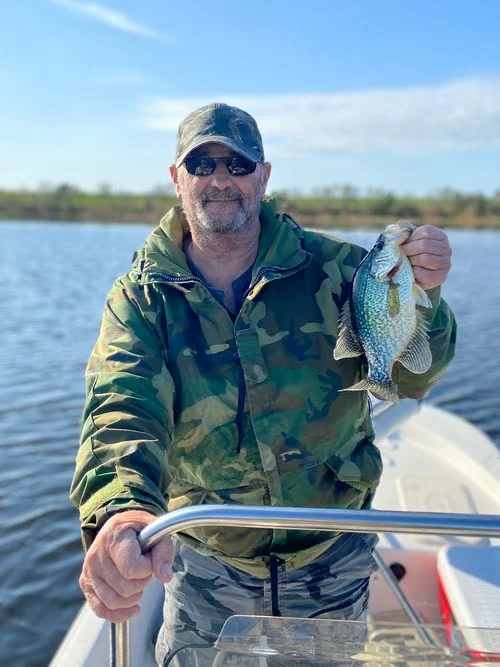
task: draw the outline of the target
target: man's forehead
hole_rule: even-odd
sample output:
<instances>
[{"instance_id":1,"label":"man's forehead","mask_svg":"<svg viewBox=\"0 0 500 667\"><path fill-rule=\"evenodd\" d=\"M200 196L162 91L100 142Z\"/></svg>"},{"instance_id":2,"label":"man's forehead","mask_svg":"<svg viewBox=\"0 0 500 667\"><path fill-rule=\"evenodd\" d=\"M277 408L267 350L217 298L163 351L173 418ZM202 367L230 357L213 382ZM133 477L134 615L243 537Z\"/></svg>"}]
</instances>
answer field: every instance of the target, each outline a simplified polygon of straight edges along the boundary
<instances>
[{"instance_id":1,"label":"man's forehead","mask_svg":"<svg viewBox=\"0 0 500 667\"><path fill-rule=\"evenodd\" d=\"M222 144L214 142L204 144L198 147L189 153L188 157L196 157L202 155L214 157L216 156L221 157L225 157L229 156L238 155L235 151L228 147Z\"/></svg>"}]
</instances>

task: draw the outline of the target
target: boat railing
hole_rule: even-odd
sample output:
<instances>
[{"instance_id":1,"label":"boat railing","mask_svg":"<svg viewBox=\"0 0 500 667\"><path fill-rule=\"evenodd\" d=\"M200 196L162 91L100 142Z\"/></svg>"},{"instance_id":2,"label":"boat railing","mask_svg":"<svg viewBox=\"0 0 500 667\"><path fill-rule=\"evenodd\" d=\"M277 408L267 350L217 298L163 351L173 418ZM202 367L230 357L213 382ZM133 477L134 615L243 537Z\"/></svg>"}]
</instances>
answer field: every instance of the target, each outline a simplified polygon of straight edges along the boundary
<instances>
[{"instance_id":1,"label":"boat railing","mask_svg":"<svg viewBox=\"0 0 500 667\"><path fill-rule=\"evenodd\" d=\"M408 512L404 511L354 510L251 506L201 505L176 510L160 517L141 531L139 539L143 551L148 551L164 537L182 531L205 526L324 531L329 532L424 534L429 535L452 535L464 537L500 538L500 516L494 515ZM111 667L130 667L130 639L129 622L111 625Z\"/></svg>"}]
</instances>

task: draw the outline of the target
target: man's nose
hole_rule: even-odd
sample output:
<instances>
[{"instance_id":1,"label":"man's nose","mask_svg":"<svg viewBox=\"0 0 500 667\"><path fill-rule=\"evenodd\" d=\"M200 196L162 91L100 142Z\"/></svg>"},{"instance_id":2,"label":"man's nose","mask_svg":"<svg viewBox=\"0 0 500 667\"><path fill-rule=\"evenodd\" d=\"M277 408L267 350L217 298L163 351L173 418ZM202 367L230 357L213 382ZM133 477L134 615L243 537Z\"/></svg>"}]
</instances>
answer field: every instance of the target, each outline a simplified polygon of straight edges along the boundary
<instances>
[{"instance_id":1,"label":"man's nose","mask_svg":"<svg viewBox=\"0 0 500 667\"><path fill-rule=\"evenodd\" d=\"M225 164L221 162L217 162L215 170L212 175L212 184L220 189L225 189L231 186L231 176Z\"/></svg>"}]
</instances>

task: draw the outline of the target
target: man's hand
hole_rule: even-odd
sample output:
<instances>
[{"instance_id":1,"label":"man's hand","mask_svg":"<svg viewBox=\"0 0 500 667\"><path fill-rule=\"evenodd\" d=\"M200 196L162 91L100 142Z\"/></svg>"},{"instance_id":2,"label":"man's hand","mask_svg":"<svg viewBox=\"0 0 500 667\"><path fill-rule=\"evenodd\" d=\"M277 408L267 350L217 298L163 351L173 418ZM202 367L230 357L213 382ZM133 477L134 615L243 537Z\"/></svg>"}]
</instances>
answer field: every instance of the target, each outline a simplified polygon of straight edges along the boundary
<instances>
[{"instance_id":1,"label":"man's hand","mask_svg":"<svg viewBox=\"0 0 500 667\"><path fill-rule=\"evenodd\" d=\"M170 537L165 537L148 554L142 554L138 538L140 531L155 519L154 515L143 511L131 510L116 514L108 520L98 534L94 542L86 554L79 583L91 608L97 616L113 622L122 622L140 613L139 602L145 588L154 574L160 581L166 583L171 580L172 572L171 567L174 555L174 547Z\"/></svg>"},{"instance_id":2,"label":"man's hand","mask_svg":"<svg viewBox=\"0 0 500 667\"><path fill-rule=\"evenodd\" d=\"M407 256L412 266L416 282L425 290L440 286L444 283L451 267L451 259L452 251L446 233L438 228L431 225L424 225L420 227L416 227L410 223L404 223L413 229L412 235L401 247Z\"/></svg>"}]
</instances>

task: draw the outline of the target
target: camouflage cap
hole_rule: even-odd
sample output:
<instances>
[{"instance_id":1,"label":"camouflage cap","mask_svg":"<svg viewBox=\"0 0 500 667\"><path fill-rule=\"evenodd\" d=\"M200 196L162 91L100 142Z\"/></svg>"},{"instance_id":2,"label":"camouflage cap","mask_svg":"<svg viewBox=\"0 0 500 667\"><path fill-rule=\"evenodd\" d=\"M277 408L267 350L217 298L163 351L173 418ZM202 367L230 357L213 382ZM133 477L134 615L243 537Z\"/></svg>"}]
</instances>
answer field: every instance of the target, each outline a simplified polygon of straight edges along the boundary
<instances>
[{"instance_id":1,"label":"camouflage cap","mask_svg":"<svg viewBox=\"0 0 500 667\"><path fill-rule=\"evenodd\" d=\"M261 135L256 122L248 113L236 107L230 106L224 103L212 103L196 110L191 113L180 123L177 134L176 155L175 163L178 168L191 151L204 144L213 143L223 144L237 153L253 161L264 162L264 153Z\"/></svg>"}]
</instances>

